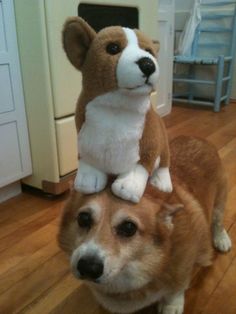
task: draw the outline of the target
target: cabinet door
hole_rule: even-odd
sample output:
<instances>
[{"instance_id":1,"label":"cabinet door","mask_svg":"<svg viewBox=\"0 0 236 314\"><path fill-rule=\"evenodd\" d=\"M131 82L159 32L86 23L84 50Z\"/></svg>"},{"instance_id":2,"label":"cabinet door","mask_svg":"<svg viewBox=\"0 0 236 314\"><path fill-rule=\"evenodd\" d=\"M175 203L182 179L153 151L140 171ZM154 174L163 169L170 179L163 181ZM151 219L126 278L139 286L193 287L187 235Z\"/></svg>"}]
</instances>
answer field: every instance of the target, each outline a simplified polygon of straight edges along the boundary
<instances>
[{"instance_id":1,"label":"cabinet door","mask_svg":"<svg viewBox=\"0 0 236 314\"><path fill-rule=\"evenodd\" d=\"M22 86L20 72L20 68L17 50L17 42L15 24L15 19L13 5L13 0L0 0L0 187L4 186L30 174L31 174L31 161L29 147L27 125L24 107L23 91Z\"/></svg>"}]
</instances>

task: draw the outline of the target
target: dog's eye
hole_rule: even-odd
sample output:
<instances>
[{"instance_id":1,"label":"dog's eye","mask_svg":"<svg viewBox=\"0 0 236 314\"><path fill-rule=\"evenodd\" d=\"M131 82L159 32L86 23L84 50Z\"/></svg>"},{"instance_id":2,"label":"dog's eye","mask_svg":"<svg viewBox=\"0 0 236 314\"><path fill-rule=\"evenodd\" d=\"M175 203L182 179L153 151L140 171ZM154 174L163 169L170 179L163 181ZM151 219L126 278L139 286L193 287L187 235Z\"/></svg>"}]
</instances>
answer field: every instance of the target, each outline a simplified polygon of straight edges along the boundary
<instances>
[{"instance_id":1,"label":"dog's eye","mask_svg":"<svg viewBox=\"0 0 236 314\"><path fill-rule=\"evenodd\" d=\"M87 212L83 212L79 213L77 220L79 226L82 228L90 229L93 223L93 220L91 214Z\"/></svg>"},{"instance_id":2,"label":"dog's eye","mask_svg":"<svg viewBox=\"0 0 236 314\"><path fill-rule=\"evenodd\" d=\"M137 229L137 228L136 224L132 222L127 220L127 221L122 222L120 225L119 224L116 230L117 234L122 237L131 237L136 233Z\"/></svg>"},{"instance_id":3,"label":"dog's eye","mask_svg":"<svg viewBox=\"0 0 236 314\"><path fill-rule=\"evenodd\" d=\"M106 48L107 53L111 54L109 55L114 55L118 54L121 50L120 46L118 45L120 44L114 43L109 43Z\"/></svg>"},{"instance_id":4,"label":"dog's eye","mask_svg":"<svg viewBox=\"0 0 236 314\"><path fill-rule=\"evenodd\" d=\"M153 53L151 49L150 48L146 48L145 51L151 54L152 56L153 54Z\"/></svg>"}]
</instances>

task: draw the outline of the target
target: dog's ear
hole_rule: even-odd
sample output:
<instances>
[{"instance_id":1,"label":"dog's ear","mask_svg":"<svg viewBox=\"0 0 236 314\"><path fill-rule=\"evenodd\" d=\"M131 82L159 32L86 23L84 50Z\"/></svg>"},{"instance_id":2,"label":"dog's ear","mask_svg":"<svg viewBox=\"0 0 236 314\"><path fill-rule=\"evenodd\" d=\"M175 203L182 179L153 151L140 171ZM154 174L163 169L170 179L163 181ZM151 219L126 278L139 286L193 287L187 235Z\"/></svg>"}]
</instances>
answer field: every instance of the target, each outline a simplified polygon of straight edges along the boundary
<instances>
[{"instance_id":1,"label":"dog's ear","mask_svg":"<svg viewBox=\"0 0 236 314\"><path fill-rule=\"evenodd\" d=\"M64 27L62 33L63 46L68 58L73 65L80 71L83 64L88 50L93 40L96 35L96 33L82 18L76 17L71 17L65 22Z\"/></svg>"},{"instance_id":2,"label":"dog's ear","mask_svg":"<svg viewBox=\"0 0 236 314\"><path fill-rule=\"evenodd\" d=\"M174 216L178 211L183 209L184 207L184 205L182 204L168 204L164 202L162 205L161 209L159 213L159 217L170 230L172 230L173 226L172 220Z\"/></svg>"}]
</instances>

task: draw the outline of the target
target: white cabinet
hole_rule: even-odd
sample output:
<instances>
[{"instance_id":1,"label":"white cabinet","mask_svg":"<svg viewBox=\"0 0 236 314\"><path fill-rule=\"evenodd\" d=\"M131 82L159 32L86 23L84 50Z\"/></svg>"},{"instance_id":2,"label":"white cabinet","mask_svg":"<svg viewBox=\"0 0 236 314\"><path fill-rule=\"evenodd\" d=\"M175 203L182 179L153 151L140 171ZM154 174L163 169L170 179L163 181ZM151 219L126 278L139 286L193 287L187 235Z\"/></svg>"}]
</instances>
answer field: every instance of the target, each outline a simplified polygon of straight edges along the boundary
<instances>
[{"instance_id":1,"label":"white cabinet","mask_svg":"<svg viewBox=\"0 0 236 314\"><path fill-rule=\"evenodd\" d=\"M158 58L160 69L160 77L158 86L157 97L157 108L159 115L163 116L170 113L172 106L172 89L173 67L174 39L174 0L159 0L158 21L158 30L160 45L159 57Z\"/></svg>"},{"instance_id":2,"label":"white cabinet","mask_svg":"<svg viewBox=\"0 0 236 314\"><path fill-rule=\"evenodd\" d=\"M27 124L25 114L23 92L21 80L19 60L17 51L18 51L16 35L14 10L12 0L0 0L0 188L31 174L31 162L28 138Z\"/></svg>"}]
</instances>

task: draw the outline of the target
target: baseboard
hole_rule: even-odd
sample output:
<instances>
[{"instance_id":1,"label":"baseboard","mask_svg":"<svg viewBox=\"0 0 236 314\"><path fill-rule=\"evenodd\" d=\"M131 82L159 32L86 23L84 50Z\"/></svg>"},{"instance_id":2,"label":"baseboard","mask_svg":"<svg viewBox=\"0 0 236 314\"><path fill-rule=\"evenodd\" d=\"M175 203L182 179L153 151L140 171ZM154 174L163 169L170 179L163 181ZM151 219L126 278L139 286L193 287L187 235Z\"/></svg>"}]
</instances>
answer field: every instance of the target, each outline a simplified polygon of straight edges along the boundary
<instances>
[{"instance_id":1,"label":"baseboard","mask_svg":"<svg viewBox=\"0 0 236 314\"><path fill-rule=\"evenodd\" d=\"M44 180L42 182L42 188L43 192L48 193L54 195L59 195L69 190L73 187L74 183L75 176L76 174L74 173L72 173L68 175L60 179L61 180L57 183Z\"/></svg>"},{"instance_id":2,"label":"baseboard","mask_svg":"<svg viewBox=\"0 0 236 314\"><path fill-rule=\"evenodd\" d=\"M1 203L13 197L18 195L22 192L21 187L20 181L16 181L18 182L13 183L2 188L0 188L0 203Z\"/></svg>"}]
</instances>

